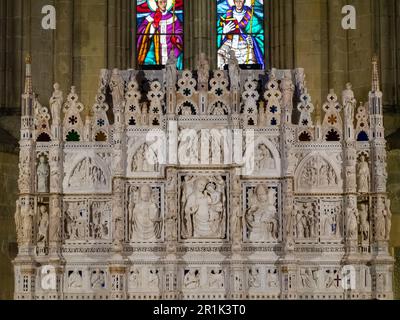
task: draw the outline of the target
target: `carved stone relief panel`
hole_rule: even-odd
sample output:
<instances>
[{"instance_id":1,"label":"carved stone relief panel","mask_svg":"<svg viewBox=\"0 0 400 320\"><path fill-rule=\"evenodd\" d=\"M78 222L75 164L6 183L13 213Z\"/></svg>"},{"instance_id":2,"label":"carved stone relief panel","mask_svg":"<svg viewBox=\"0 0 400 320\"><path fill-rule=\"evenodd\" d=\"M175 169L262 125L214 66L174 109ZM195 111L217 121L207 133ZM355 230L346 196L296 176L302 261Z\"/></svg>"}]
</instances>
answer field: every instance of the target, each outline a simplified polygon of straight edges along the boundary
<instances>
[{"instance_id":1,"label":"carved stone relief panel","mask_svg":"<svg viewBox=\"0 0 400 320\"><path fill-rule=\"evenodd\" d=\"M164 187L158 184L134 184L128 183L126 188L127 210L127 223L129 239L132 242L141 242L145 243L160 242L164 241Z\"/></svg>"},{"instance_id":2,"label":"carved stone relief panel","mask_svg":"<svg viewBox=\"0 0 400 320\"><path fill-rule=\"evenodd\" d=\"M321 241L324 242L341 241L343 237L343 229L344 225L343 220L343 200L333 198L329 199L325 198L320 200L320 231Z\"/></svg>"},{"instance_id":3,"label":"carved stone relief panel","mask_svg":"<svg viewBox=\"0 0 400 320\"><path fill-rule=\"evenodd\" d=\"M86 289L85 280L85 270L82 268L77 267L75 268L69 268L65 274L65 286L67 290L67 291L71 292L82 291Z\"/></svg>"},{"instance_id":4,"label":"carved stone relief panel","mask_svg":"<svg viewBox=\"0 0 400 320\"><path fill-rule=\"evenodd\" d=\"M128 138L127 163L126 162L127 176L132 178L141 177L155 177L160 176L162 165L165 161L165 155L162 134L151 133L151 135L143 132L135 132L135 135Z\"/></svg>"},{"instance_id":5,"label":"carved stone relief panel","mask_svg":"<svg viewBox=\"0 0 400 320\"><path fill-rule=\"evenodd\" d=\"M322 193L337 192L341 190L342 182L342 177L340 168L340 164L332 161L332 157L323 157L316 154L312 154L301 161L295 173L296 181L296 192L315 193Z\"/></svg>"},{"instance_id":6,"label":"carved stone relief panel","mask_svg":"<svg viewBox=\"0 0 400 320\"><path fill-rule=\"evenodd\" d=\"M65 200L63 205L64 227L64 236L65 240L70 241L85 241L88 234L88 206L87 201L83 200Z\"/></svg>"},{"instance_id":7,"label":"carved stone relief panel","mask_svg":"<svg viewBox=\"0 0 400 320\"><path fill-rule=\"evenodd\" d=\"M228 175L217 172L210 172L204 173L199 172L191 174L181 174L179 177L180 207L180 235L182 240L226 240L228 235L228 215L228 195L227 191L229 186Z\"/></svg>"},{"instance_id":8,"label":"carved stone relief panel","mask_svg":"<svg viewBox=\"0 0 400 320\"><path fill-rule=\"evenodd\" d=\"M90 204L89 223L89 239L98 240L111 240L111 227L112 211L112 207L111 202L101 201L94 201Z\"/></svg>"},{"instance_id":9,"label":"carved stone relief panel","mask_svg":"<svg viewBox=\"0 0 400 320\"><path fill-rule=\"evenodd\" d=\"M299 270L299 277L298 275L299 287L300 289L306 291L315 291L319 289L320 287L320 271L318 267L310 266L306 266L308 267L301 267Z\"/></svg>"},{"instance_id":10,"label":"carved stone relief panel","mask_svg":"<svg viewBox=\"0 0 400 320\"><path fill-rule=\"evenodd\" d=\"M111 192L111 171L109 163L109 156L102 154L96 154L85 152L86 153L68 154L66 155L64 164L65 176L63 184L64 192L68 194L85 193L106 193ZM103 155L106 158L102 158Z\"/></svg>"},{"instance_id":11,"label":"carved stone relief panel","mask_svg":"<svg viewBox=\"0 0 400 320\"><path fill-rule=\"evenodd\" d=\"M295 200L294 212L292 213L293 227L294 235L296 242L303 242L307 243L312 242L317 242L319 238L319 207L317 199L300 198Z\"/></svg>"},{"instance_id":12,"label":"carved stone relief panel","mask_svg":"<svg viewBox=\"0 0 400 320\"><path fill-rule=\"evenodd\" d=\"M277 144L280 142L273 141L276 139L268 139L265 135L261 135L256 137L254 143L250 143L246 148L244 155L245 164L245 168L243 170L243 174L247 176L262 177L270 177L272 178L281 176L281 161L279 152Z\"/></svg>"},{"instance_id":13,"label":"carved stone relief panel","mask_svg":"<svg viewBox=\"0 0 400 320\"><path fill-rule=\"evenodd\" d=\"M280 186L276 183L254 184L245 184L243 189L244 205L244 238L246 242L274 243L278 242L281 237L281 203Z\"/></svg>"},{"instance_id":14,"label":"carved stone relief panel","mask_svg":"<svg viewBox=\"0 0 400 320\"><path fill-rule=\"evenodd\" d=\"M91 289L96 291L103 290L107 289L107 275L106 271L100 268L95 268L90 270L90 285Z\"/></svg>"}]
</instances>

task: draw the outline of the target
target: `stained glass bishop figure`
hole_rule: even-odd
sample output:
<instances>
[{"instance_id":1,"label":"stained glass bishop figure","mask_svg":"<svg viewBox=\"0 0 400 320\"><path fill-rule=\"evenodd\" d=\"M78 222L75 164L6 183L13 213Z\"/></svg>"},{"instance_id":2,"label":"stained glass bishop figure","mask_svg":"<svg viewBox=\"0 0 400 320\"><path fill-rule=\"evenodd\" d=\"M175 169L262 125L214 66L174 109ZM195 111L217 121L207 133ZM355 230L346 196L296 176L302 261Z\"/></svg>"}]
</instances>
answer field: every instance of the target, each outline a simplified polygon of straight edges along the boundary
<instances>
[{"instance_id":1,"label":"stained glass bishop figure","mask_svg":"<svg viewBox=\"0 0 400 320\"><path fill-rule=\"evenodd\" d=\"M137 0L137 40L138 66L165 66L172 50L177 60L177 69L183 69L183 0Z\"/></svg>"},{"instance_id":2,"label":"stained glass bishop figure","mask_svg":"<svg viewBox=\"0 0 400 320\"><path fill-rule=\"evenodd\" d=\"M232 49L235 52L239 65L258 65L264 69L264 41L263 18L263 0L217 0L218 22L217 29L218 37L218 65L219 69L223 69L228 63L229 56Z\"/></svg>"}]
</instances>

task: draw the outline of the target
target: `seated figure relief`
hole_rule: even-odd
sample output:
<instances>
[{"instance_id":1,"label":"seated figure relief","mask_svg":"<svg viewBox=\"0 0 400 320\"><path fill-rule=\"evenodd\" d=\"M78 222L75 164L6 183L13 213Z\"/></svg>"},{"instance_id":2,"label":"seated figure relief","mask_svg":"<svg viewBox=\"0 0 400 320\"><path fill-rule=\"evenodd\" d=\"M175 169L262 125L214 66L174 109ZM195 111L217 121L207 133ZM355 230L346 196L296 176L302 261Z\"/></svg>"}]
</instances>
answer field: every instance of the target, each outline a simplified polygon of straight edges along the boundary
<instances>
[{"instance_id":1,"label":"seated figure relief","mask_svg":"<svg viewBox=\"0 0 400 320\"><path fill-rule=\"evenodd\" d=\"M182 228L181 233L183 239L224 239L226 235L226 184L222 176L209 177L203 176L200 177L186 176L182 184L181 205Z\"/></svg>"},{"instance_id":2,"label":"seated figure relief","mask_svg":"<svg viewBox=\"0 0 400 320\"><path fill-rule=\"evenodd\" d=\"M277 240L279 236L277 210L276 204L277 202L277 191L273 188L267 188L263 185L259 185L256 189L250 192L249 197L249 206L246 213L246 222L247 236L249 241L259 242L266 241Z\"/></svg>"},{"instance_id":3,"label":"seated figure relief","mask_svg":"<svg viewBox=\"0 0 400 320\"><path fill-rule=\"evenodd\" d=\"M129 211L130 233L132 241L156 241L162 238L163 223L160 210L158 206L157 198L157 194L149 185L144 185L140 187L131 187L130 194Z\"/></svg>"}]
</instances>

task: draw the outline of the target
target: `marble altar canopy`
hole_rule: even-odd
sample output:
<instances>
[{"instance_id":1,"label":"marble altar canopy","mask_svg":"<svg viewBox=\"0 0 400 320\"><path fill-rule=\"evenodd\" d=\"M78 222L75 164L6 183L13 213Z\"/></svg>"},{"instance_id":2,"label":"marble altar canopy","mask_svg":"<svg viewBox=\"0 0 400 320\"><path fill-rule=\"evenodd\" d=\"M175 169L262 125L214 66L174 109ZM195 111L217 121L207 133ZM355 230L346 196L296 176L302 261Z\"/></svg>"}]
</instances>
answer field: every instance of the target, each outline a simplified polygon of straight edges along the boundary
<instances>
[{"instance_id":1,"label":"marble altar canopy","mask_svg":"<svg viewBox=\"0 0 400 320\"><path fill-rule=\"evenodd\" d=\"M79 101L78 90L74 86L66 96L56 83L47 108L41 104L33 89L30 58L26 63L26 84L22 99L19 194L15 218L19 248L15 261L15 299L392 299L392 258L388 252L391 212L386 190L387 175L382 102L376 58L372 63L372 85L367 104L357 104L351 85L347 84L340 97L331 90L322 106L314 106L306 85L304 70L244 71L233 58L227 71L210 71L206 59L201 54L197 70L178 72L173 58L161 71L101 70L98 93L90 110Z\"/></svg>"}]
</instances>

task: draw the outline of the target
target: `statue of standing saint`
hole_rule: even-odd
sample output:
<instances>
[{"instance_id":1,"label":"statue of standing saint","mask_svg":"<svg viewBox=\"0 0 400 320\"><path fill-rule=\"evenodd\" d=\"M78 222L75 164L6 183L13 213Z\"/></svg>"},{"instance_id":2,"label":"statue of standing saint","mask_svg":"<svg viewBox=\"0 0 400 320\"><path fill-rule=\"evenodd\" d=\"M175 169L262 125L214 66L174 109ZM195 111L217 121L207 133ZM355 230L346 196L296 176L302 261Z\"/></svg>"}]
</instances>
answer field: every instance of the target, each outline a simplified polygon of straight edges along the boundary
<instances>
[{"instance_id":1,"label":"statue of standing saint","mask_svg":"<svg viewBox=\"0 0 400 320\"><path fill-rule=\"evenodd\" d=\"M240 71L239 64L234 51L232 49L229 53L228 66L229 73L231 86L231 90L237 90L239 89L240 77Z\"/></svg>"},{"instance_id":2,"label":"statue of standing saint","mask_svg":"<svg viewBox=\"0 0 400 320\"><path fill-rule=\"evenodd\" d=\"M345 113L352 124L354 120L354 109L356 105L356 101L354 96L354 92L352 90L352 86L351 82L346 84L346 89L344 90L342 94L343 106L345 109Z\"/></svg>"},{"instance_id":3,"label":"statue of standing saint","mask_svg":"<svg viewBox=\"0 0 400 320\"><path fill-rule=\"evenodd\" d=\"M370 171L368 162L366 160L364 155L362 155L360 159L360 161L358 165L358 192L363 193L368 193L370 188Z\"/></svg>"},{"instance_id":4,"label":"statue of standing saint","mask_svg":"<svg viewBox=\"0 0 400 320\"><path fill-rule=\"evenodd\" d=\"M54 91L51 98L50 99L50 106L53 126L55 125L59 125L61 121L61 115L60 117L63 99L63 93L60 89L60 85L56 82L53 87Z\"/></svg>"},{"instance_id":5,"label":"statue of standing saint","mask_svg":"<svg viewBox=\"0 0 400 320\"><path fill-rule=\"evenodd\" d=\"M118 69L114 69L110 80L110 86L112 94L113 102L114 107L121 107L124 101L125 91L125 84L123 79L120 74L120 72Z\"/></svg>"},{"instance_id":6,"label":"statue of standing saint","mask_svg":"<svg viewBox=\"0 0 400 320\"><path fill-rule=\"evenodd\" d=\"M169 88L175 88L177 80L177 59L175 56L175 52L171 51L167 61L165 69L166 71L166 86Z\"/></svg>"},{"instance_id":7,"label":"statue of standing saint","mask_svg":"<svg viewBox=\"0 0 400 320\"><path fill-rule=\"evenodd\" d=\"M40 219L38 229L37 242L45 245L48 241L48 236L49 220L49 216L48 211L46 206L42 205L39 209Z\"/></svg>"},{"instance_id":8,"label":"statue of standing saint","mask_svg":"<svg viewBox=\"0 0 400 320\"><path fill-rule=\"evenodd\" d=\"M50 172L48 162L47 164L46 159L44 156L40 156L39 160L39 164L37 168L37 192L40 193L48 193L49 191L49 176Z\"/></svg>"},{"instance_id":9,"label":"statue of standing saint","mask_svg":"<svg viewBox=\"0 0 400 320\"><path fill-rule=\"evenodd\" d=\"M200 85L201 86L205 86L203 87L208 88L207 83L208 85L209 76L209 72L210 68L209 63L206 57L206 54L204 53L200 53L197 66L198 77L198 81Z\"/></svg>"}]
</instances>

